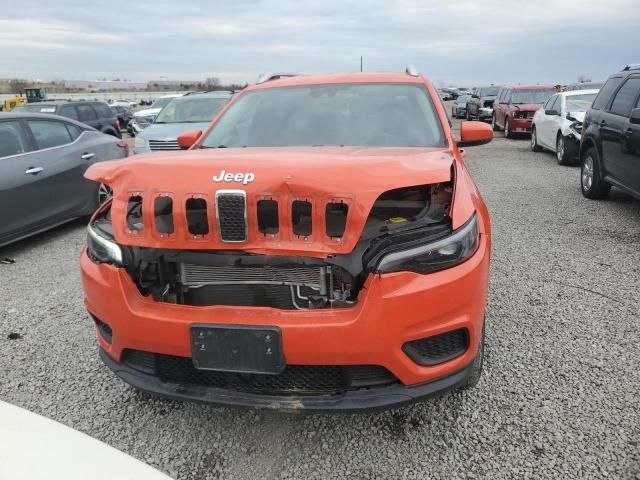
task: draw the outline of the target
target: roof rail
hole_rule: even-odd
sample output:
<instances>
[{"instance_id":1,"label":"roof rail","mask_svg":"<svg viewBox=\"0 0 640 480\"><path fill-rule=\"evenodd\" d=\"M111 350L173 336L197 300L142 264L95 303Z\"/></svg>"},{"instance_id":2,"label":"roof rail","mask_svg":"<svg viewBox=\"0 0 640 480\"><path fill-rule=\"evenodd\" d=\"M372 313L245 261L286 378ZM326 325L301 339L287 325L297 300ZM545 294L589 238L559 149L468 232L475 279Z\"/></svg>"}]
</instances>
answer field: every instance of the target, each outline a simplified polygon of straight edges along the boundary
<instances>
[{"instance_id":1,"label":"roof rail","mask_svg":"<svg viewBox=\"0 0 640 480\"><path fill-rule=\"evenodd\" d=\"M640 63L637 63L633 64L629 64L625 66L622 70L623 71L636 70L640 70Z\"/></svg>"},{"instance_id":2,"label":"roof rail","mask_svg":"<svg viewBox=\"0 0 640 480\"><path fill-rule=\"evenodd\" d=\"M419 73L415 66L410 64L409 66L408 64L405 70L405 73L408 75L416 77L419 76Z\"/></svg>"},{"instance_id":3,"label":"roof rail","mask_svg":"<svg viewBox=\"0 0 640 480\"><path fill-rule=\"evenodd\" d=\"M281 73L271 72L265 73L260 75L255 83L258 84L265 83L265 82L279 79L293 77L298 76L298 74L290 73Z\"/></svg>"}]
</instances>

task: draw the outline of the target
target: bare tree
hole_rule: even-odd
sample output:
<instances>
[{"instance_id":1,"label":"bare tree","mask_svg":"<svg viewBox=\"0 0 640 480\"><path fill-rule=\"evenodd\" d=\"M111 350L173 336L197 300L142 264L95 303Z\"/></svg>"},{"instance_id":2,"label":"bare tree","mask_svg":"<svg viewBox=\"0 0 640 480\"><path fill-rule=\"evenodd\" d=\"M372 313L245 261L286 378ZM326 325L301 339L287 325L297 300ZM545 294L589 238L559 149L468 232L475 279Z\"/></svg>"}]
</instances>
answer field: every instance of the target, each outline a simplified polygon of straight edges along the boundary
<instances>
[{"instance_id":1,"label":"bare tree","mask_svg":"<svg viewBox=\"0 0 640 480\"><path fill-rule=\"evenodd\" d=\"M23 93L24 89L28 87L30 84L30 82L26 80L22 79L11 79L8 83L10 91L15 94L19 94Z\"/></svg>"},{"instance_id":2,"label":"bare tree","mask_svg":"<svg viewBox=\"0 0 640 480\"><path fill-rule=\"evenodd\" d=\"M577 81L579 83L584 83L593 81L587 76L582 74L578 76Z\"/></svg>"},{"instance_id":3,"label":"bare tree","mask_svg":"<svg viewBox=\"0 0 640 480\"><path fill-rule=\"evenodd\" d=\"M215 89L220 86L220 81L218 77L208 77L206 80L206 85L209 90L211 90Z\"/></svg>"}]
</instances>

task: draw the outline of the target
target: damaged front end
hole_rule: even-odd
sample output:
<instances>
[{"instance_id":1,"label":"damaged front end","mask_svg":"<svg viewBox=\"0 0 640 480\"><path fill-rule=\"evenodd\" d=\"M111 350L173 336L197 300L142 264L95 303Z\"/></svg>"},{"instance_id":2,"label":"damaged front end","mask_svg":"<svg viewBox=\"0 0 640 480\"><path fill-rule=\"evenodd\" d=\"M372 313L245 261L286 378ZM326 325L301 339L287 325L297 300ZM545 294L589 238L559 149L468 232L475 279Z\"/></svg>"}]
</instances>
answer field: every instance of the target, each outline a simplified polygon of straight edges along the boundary
<instances>
[{"instance_id":1,"label":"damaged front end","mask_svg":"<svg viewBox=\"0 0 640 480\"><path fill-rule=\"evenodd\" d=\"M268 307L290 310L345 308L354 306L369 274L405 270L427 273L448 267L471 256L477 245L478 230L475 220L458 229L466 235L447 244L447 238L453 238L451 215L453 184L452 180L433 184L404 187L385 191L375 199L354 248L348 253L333 253L323 256L290 255L285 252L258 253L240 248L240 243L228 243L224 249L151 248L140 246L118 244L114 238L110 204L105 205L97 212L89 226L88 255L95 263L110 263L124 268L143 295L165 303L196 306L225 305L235 306ZM319 209L324 212L323 228L329 239L340 241L351 220L349 205L332 199ZM277 206L259 203L254 213L259 216L255 223L261 235L274 235L283 226ZM143 198L132 194L128 199L126 220L128 229L134 233L148 219L143 212ZM170 235L174 230L172 214L174 207L166 202L156 203L154 225L158 235ZM296 204L299 200L294 200L291 205L292 228L304 235L318 217ZM189 222L189 230L199 228L202 235L210 235L206 214ZM223 231L218 219L218 235ZM237 212L240 219L245 212Z\"/></svg>"}]
</instances>

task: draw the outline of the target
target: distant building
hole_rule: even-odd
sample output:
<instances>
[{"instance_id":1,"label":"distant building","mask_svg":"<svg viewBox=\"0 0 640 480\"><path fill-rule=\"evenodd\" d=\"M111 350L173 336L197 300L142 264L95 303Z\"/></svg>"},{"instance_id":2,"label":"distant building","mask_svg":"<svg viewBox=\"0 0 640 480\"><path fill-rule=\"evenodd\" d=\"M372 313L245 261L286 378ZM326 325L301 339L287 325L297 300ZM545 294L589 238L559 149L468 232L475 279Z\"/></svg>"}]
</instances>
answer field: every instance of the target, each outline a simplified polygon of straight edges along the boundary
<instances>
[{"instance_id":1,"label":"distant building","mask_svg":"<svg viewBox=\"0 0 640 480\"><path fill-rule=\"evenodd\" d=\"M130 91L135 90L144 90L148 87L146 82L136 82L116 80L95 80L91 81L83 80L73 80L69 81L65 81L65 88L93 92L105 91L124 90Z\"/></svg>"}]
</instances>

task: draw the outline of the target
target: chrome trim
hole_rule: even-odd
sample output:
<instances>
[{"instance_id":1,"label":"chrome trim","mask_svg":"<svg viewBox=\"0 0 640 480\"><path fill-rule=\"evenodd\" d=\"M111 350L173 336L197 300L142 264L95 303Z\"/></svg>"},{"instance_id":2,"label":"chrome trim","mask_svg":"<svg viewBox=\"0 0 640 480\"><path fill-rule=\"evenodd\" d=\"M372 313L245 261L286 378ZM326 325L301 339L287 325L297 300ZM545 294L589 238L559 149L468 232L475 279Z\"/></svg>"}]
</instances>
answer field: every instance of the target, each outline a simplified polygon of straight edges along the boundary
<instances>
[{"instance_id":1,"label":"chrome trim","mask_svg":"<svg viewBox=\"0 0 640 480\"><path fill-rule=\"evenodd\" d=\"M218 236L220 240L225 243L242 243L248 241L248 231L247 208L247 199L245 190L235 189L222 189L215 192L215 205L216 221L218 232ZM221 234L220 223L219 206L218 197L221 195L241 195L244 200L244 215L245 237L243 240L224 240Z\"/></svg>"}]
</instances>

